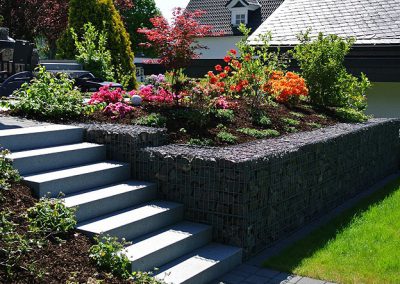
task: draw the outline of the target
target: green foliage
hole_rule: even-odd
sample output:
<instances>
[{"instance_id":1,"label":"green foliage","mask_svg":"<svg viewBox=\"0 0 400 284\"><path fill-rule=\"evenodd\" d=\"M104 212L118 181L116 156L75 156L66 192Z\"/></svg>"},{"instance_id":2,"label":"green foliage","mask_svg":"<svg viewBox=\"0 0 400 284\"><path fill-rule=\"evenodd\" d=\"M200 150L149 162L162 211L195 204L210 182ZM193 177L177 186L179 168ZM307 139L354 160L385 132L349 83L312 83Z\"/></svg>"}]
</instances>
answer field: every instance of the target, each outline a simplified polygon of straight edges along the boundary
<instances>
[{"instance_id":1,"label":"green foliage","mask_svg":"<svg viewBox=\"0 0 400 284\"><path fill-rule=\"evenodd\" d=\"M111 273L116 276L122 277L127 279L131 277L129 270L130 266L130 262L126 255L123 253L123 249L126 244L125 241L119 242L117 237L113 237L106 235L108 236L95 237L96 244L95 244L89 249L90 257L100 269L104 270Z\"/></svg>"},{"instance_id":2,"label":"green foliage","mask_svg":"<svg viewBox=\"0 0 400 284\"><path fill-rule=\"evenodd\" d=\"M272 123L271 119L266 115L263 111L255 109L256 110L253 110L251 114L252 118L253 124L256 125L264 127L270 126Z\"/></svg>"},{"instance_id":3,"label":"green foliage","mask_svg":"<svg viewBox=\"0 0 400 284\"><path fill-rule=\"evenodd\" d=\"M28 209L27 214L29 225L30 230L34 232L41 234L50 235L54 235L66 233L74 229L77 223L75 217L75 210L71 208L66 207L63 201L59 199L55 199L43 198L37 203L32 207Z\"/></svg>"},{"instance_id":4,"label":"green foliage","mask_svg":"<svg viewBox=\"0 0 400 284\"><path fill-rule=\"evenodd\" d=\"M284 128L286 132L290 133L294 133L298 131L295 127L291 126L285 126L285 128Z\"/></svg>"},{"instance_id":5,"label":"green foliage","mask_svg":"<svg viewBox=\"0 0 400 284\"><path fill-rule=\"evenodd\" d=\"M209 139L203 138L205 139L191 138L188 142L189 145L206 146L211 146L213 145L213 141Z\"/></svg>"},{"instance_id":6,"label":"green foliage","mask_svg":"<svg viewBox=\"0 0 400 284\"><path fill-rule=\"evenodd\" d=\"M129 82L132 87L136 84L136 80L135 67L133 61L134 58L128 33L127 33L120 15L116 9L112 0L69 0L69 7L68 27L66 31L58 42L58 57L65 58L74 58L76 53L74 46L74 41L70 29L72 28L80 39L84 32L83 27L88 22L92 23L96 30L105 32L107 36L107 50L111 51L112 64L113 68L120 68L122 72L116 72L116 80L122 80L121 76L129 76Z\"/></svg>"},{"instance_id":7,"label":"green foliage","mask_svg":"<svg viewBox=\"0 0 400 284\"><path fill-rule=\"evenodd\" d=\"M335 114L342 120L346 122L363 122L367 121L369 117L366 115L361 111L350 108L338 108L336 109L335 110Z\"/></svg>"},{"instance_id":8,"label":"green foliage","mask_svg":"<svg viewBox=\"0 0 400 284\"><path fill-rule=\"evenodd\" d=\"M237 130L240 132L249 136L250 136L254 137L258 139L270 137L276 137L280 135L281 134L277 131L272 129L260 130L248 128L242 128Z\"/></svg>"},{"instance_id":9,"label":"green foliage","mask_svg":"<svg viewBox=\"0 0 400 284\"><path fill-rule=\"evenodd\" d=\"M154 273L150 272L144 272L139 271L135 272L132 272L132 276L134 283L147 284L158 284L165 283L155 279L152 275Z\"/></svg>"},{"instance_id":10,"label":"green foliage","mask_svg":"<svg viewBox=\"0 0 400 284\"><path fill-rule=\"evenodd\" d=\"M227 122L233 122L235 117L234 112L233 110L227 109L217 109L215 113L215 117L219 119L220 120Z\"/></svg>"},{"instance_id":11,"label":"green foliage","mask_svg":"<svg viewBox=\"0 0 400 284\"><path fill-rule=\"evenodd\" d=\"M84 24L83 30L84 30L81 40L75 32L73 28L71 28L71 34L74 40L75 45L77 53L75 57L78 62L82 64L84 69L89 71L97 77L102 78L106 80L113 81L114 79L114 75L112 63L111 52L107 48L107 35L105 31L98 31L91 22Z\"/></svg>"},{"instance_id":12,"label":"green foliage","mask_svg":"<svg viewBox=\"0 0 400 284\"><path fill-rule=\"evenodd\" d=\"M297 112L290 112L291 115L297 117L297 118L301 118L305 116L304 114Z\"/></svg>"},{"instance_id":13,"label":"green foliage","mask_svg":"<svg viewBox=\"0 0 400 284\"><path fill-rule=\"evenodd\" d=\"M322 128L322 125L318 123L310 122L312 123L307 123L307 125L313 128L317 129Z\"/></svg>"},{"instance_id":14,"label":"green foliage","mask_svg":"<svg viewBox=\"0 0 400 284\"><path fill-rule=\"evenodd\" d=\"M10 214L0 210L0 266L5 268L5 275L8 280L12 279L21 267L21 259L25 254L31 250L30 242L22 235L18 233L18 225L11 221Z\"/></svg>"},{"instance_id":15,"label":"green foliage","mask_svg":"<svg viewBox=\"0 0 400 284\"><path fill-rule=\"evenodd\" d=\"M172 115L173 119L178 120L182 120L187 125L191 127L204 127L209 123L210 119L210 113L208 109L202 109L186 108L184 109L178 109L173 111Z\"/></svg>"},{"instance_id":16,"label":"green foliage","mask_svg":"<svg viewBox=\"0 0 400 284\"><path fill-rule=\"evenodd\" d=\"M237 142L238 138L234 135L224 130L222 130L217 134L217 138L222 142L228 143L229 144L233 144Z\"/></svg>"},{"instance_id":17,"label":"green foliage","mask_svg":"<svg viewBox=\"0 0 400 284\"><path fill-rule=\"evenodd\" d=\"M29 83L24 83L19 90L14 93L19 99L15 104L10 106L13 111L26 115L42 118L59 119L74 118L80 116L82 112L82 97L80 92L74 88L74 81L69 79L66 74L60 74L56 77L46 71L44 67L38 67L36 77Z\"/></svg>"},{"instance_id":18,"label":"green foliage","mask_svg":"<svg viewBox=\"0 0 400 284\"><path fill-rule=\"evenodd\" d=\"M142 117L141 117L136 120L136 124L148 126L153 127L165 127L167 121L166 117L165 117L160 114L156 113L152 113L146 116Z\"/></svg>"},{"instance_id":19,"label":"green foliage","mask_svg":"<svg viewBox=\"0 0 400 284\"><path fill-rule=\"evenodd\" d=\"M3 24L4 18L1 14L0 17L0 28Z\"/></svg>"},{"instance_id":20,"label":"green foliage","mask_svg":"<svg viewBox=\"0 0 400 284\"><path fill-rule=\"evenodd\" d=\"M147 41L147 37L137 32L138 28L152 28L153 26L150 20L152 18L161 15L161 14L156 5L154 0L135 0L133 8L127 10L122 13L125 24L131 40L133 50L135 54L143 54L149 57L156 57L156 54L153 48L147 48L139 45L139 44Z\"/></svg>"},{"instance_id":21,"label":"green foliage","mask_svg":"<svg viewBox=\"0 0 400 284\"><path fill-rule=\"evenodd\" d=\"M19 181L21 179L17 170L13 168L12 161L8 158L6 157L11 153L7 150L0 150L0 191L3 189L7 189L10 187L10 183Z\"/></svg>"},{"instance_id":22,"label":"green foliage","mask_svg":"<svg viewBox=\"0 0 400 284\"><path fill-rule=\"evenodd\" d=\"M297 126L301 123L300 122L294 119L288 118L282 118L282 121L289 126Z\"/></svg>"},{"instance_id":23,"label":"green foliage","mask_svg":"<svg viewBox=\"0 0 400 284\"><path fill-rule=\"evenodd\" d=\"M351 48L354 43L355 39L345 39L335 35L324 36L321 32L318 38L312 41L308 32L299 35L300 44L296 46L292 54L297 61L302 72L302 76L306 79L309 89L311 102L316 105L324 107L344 107L353 108L359 110L364 110L367 104L365 95L366 91L370 86L370 83L365 75L361 73L361 78L359 79L348 73L344 65L345 56L349 53Z\"/></svg>"}]
</instances>

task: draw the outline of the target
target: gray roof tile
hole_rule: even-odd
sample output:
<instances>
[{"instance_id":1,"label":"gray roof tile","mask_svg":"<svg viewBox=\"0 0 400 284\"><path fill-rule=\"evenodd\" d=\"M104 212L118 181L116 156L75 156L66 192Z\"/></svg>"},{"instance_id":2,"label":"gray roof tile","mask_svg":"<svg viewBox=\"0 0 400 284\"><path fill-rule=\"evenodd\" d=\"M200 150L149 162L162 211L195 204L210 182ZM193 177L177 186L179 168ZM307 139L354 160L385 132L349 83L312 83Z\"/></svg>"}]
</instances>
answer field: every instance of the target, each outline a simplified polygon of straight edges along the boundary
<instances>
[{"instance_id":1,"label":"gray roof tile","mask_svg":"<svg viewBox=\"0 0 400 284\"><path fill-rule=\"evenodd\" d=\"M400 0L285 0L283 4L256 30L250 38L250 42L254 44L258 44L257 36L268 31L272 33L273 40L270 44L277 45L289 45L298 43L296 36L311 27L311 35L315 35L320 32L327 34L337 34L343 37L356 37L356 44L400 44Z\"/></svg>"},{"instance_id":2,"label":"gray roof tile","mask_svg":"<svg viewBox=\"0 0 400 284\"><path fill-rule=\"evenodd\" d=\"M213 26L215 31L223 31L226 36L239 34L236 28L231 25L231 12L225 5L231 1L225 0L191 0L187 6L186 9L190 11L197 10L202 10L206 12L199 20L201 23ZM254 31L285 1L283 0L246 0L249 4L258 2L261 6L261 9L249 12L249 26Z\"/></svg>"}]
</instances>

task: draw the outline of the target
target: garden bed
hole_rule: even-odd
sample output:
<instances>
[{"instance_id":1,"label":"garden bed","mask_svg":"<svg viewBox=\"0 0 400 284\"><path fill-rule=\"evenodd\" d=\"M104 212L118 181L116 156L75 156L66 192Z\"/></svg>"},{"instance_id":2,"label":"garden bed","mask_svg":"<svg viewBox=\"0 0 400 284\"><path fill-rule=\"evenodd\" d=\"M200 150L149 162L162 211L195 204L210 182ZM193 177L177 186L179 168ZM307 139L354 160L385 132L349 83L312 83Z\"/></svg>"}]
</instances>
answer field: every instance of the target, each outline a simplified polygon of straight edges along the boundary
<instances>
[{"instance_id":1,"label":"garden bed","mask_svg":"<svg viewBox=\"0 0 400 284\"><path fill-rule=\"evenodd\" d=\"M5 267L0 265L0 283L65 283L69 280L72 283L85 283L91 279L92 281L101 280L105 283L131 283L120 279L116 278L99 270L89 257L89 249L93 244L92 240L78 232L74 231L62 236L61 242L53 238L43 244L35 243L31 243L31 249L28 253L23 253L19 262L20 266L14 274L15 278L11 280L5 278ZM9 190L0 190L3 197L1 202L1 210L11 214L9 220L17 224L15 233L28 236L29 233L27 219L23 216L27 213L27 209L35 205L39 201L32 194L30 189L22 184L18 183L14 183ZM0 239L0 248L4 248L3 240ZM0 252L0 261L2 261L4 256ZM16 247L19 242L15 242Z\"/></svg>"}]
</instances>

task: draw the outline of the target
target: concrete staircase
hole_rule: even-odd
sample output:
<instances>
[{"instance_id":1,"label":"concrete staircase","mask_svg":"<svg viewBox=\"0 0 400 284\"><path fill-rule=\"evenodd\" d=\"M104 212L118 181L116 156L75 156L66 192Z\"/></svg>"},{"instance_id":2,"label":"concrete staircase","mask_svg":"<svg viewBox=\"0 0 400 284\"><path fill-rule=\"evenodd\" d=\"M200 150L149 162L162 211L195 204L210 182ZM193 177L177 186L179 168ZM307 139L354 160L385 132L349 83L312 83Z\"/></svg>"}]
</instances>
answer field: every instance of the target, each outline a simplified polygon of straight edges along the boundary
<instances>
[{"instance_id":1,"label":"concrete staircase","mask_svg":"<svg viewBox=\"0 0 400 284\"><path fill-rule=\"evenodd\" d=\"M71 126L50 125L37 127L0 130L0 146L12 151L11 157L26 182L38 197L48 196L57 198L61 193L67 207L77 207L78 229L91 236L102 233L120 237L133 243L125 249L132 264L132 270L148 271L158 267L156 278L162 279L167 283L207 283L222 275L241 263L242 253L240 248L211 243L212 233L211 226L183 221L184 208L182 204L157 200L157 193L155 185L151 183L130 180L130 164L106 160L106 146L83 142L83 129Z\"/></svg>"}]
</instances>

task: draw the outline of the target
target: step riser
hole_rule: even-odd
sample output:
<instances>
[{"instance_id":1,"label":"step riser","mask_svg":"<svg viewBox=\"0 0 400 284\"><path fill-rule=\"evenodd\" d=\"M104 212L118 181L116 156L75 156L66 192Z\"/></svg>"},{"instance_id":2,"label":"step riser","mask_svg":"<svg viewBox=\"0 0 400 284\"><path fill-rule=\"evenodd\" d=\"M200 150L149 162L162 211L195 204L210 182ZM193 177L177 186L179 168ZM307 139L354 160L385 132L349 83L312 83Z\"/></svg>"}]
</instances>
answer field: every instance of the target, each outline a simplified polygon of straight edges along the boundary
<instances>
[{"instance_id":1,"label":"step riser","mask_svg":"<svg viewBox=\"0 0 400 284\"><path fill-rule=\"evenodd\" d=\"M212 231L210 227L209 229L205 230L186 239L182 240L167 247L145 256L142 258L131 262L131 271L150 271L163 265L191 251L201 247L210 242L212 237Z\"/></svg>"},{"instance_id":2,"label":"step riser","mask_svg":"<svg viewBox=\"0 0 400 284\"><path fill-rule=\"evenodd\" d=\"M177 207L161 213L150 217L144 218L135 222L113 229L106 232L102 232L103 234L107 234L118 237L120 239L124 238L127 240L131 240L143 235L154 231L161 228L178 222L182 220L183 216L183 206ZM91 232L87 232L83 230L81 231L90 236L95 235Z\"/></svg>"},{"instance_id":3,"label":"step riser","mask_svg":"<svg viewBox=\"0 0 400 284\"><path fill-rule=\"evenodd\" d=\"M89 148L73 150L66 152L54 153L46 155L14 159L13 163L14 167L18 169L21 175L25 175L59 169L69 167L92 163L98 162L106 159L106 148L103 146Z\"/></svg>"},{"instance_id":4,"label":"step riser","mask_svg":"<svg viewBox=\"0 0 400 284\"><path fill-rule=\"evenodd\" d=\"M184 284L205 284L209 283L214 280L232 270L236 267L241 264L242 260L242 253L241 251L220 262L206 270L181 283Z\"/></svg>"},{"instance_id":5,"label":"step riser","mask_svg":"<svg viewBox=\"0 0 400 284\"><path fill-rule=\"evenodd\" d=\"M8 149L13 152L34 149L56 146L79 143L83 141L84 130L79 128L73 129L64 129L55 131L31 133L17 135L13 135L0 137L0 146Z\"/></svg>"},{"instance_id":6,"label":"step riser","mask_svg":"<svg viewBox=\"0 0 400 284\"><path fill-rule=\"evenodd\" d=\"M98 200L80 205L77 207L76 216L78 223L92 219L117 211L149 201L155 199L157 195L157 190L155 185L149 186L142 189L129 192L110 197L104 199Z\"/></svg>"},{"instance_id":7,"label":"step riser","mask_svg":"<svg viewBox=\"0 0 400 284\"><path fill-rule=\"evenodd\" d=\"M75 193L81 191L109 184L120 182L126 180L130 178L130 166L125 166L89 173L56 180L40 183L32 182L25 180L25 183L33 189L34 193L37 197L58 197L60 193L67 194Z\"/></svg>"}]
</instances>

